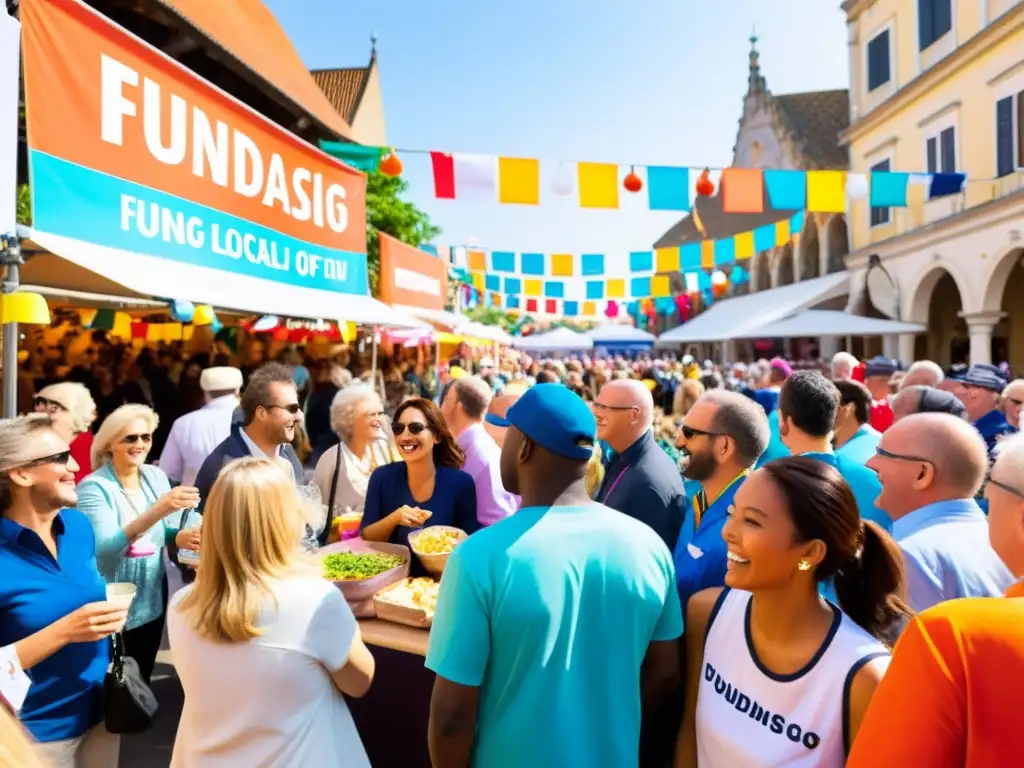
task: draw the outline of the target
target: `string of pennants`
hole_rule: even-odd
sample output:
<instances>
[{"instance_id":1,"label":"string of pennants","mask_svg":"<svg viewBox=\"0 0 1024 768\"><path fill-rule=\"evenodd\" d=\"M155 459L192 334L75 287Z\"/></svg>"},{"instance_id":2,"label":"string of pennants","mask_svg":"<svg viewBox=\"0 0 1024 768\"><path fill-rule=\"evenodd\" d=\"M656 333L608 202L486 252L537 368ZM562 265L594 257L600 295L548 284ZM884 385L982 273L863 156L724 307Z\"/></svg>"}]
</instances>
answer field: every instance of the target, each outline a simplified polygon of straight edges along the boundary
<instances>
[{"instance_id":1,"label":"string of pennants","mask_svg":"<svg viewBox=\"0 0 1024 768\"><path fill-rule=\"evenodd\" d=\"M850 200L869 200L872 208L908 207L916 202L961 193L969 180L963 173L913 173L879 170L863 173L834 170L806 170L730 168L713 170L695 167L556 161L477 154L374 147L322 142L323 150L364 171L379 170L393 176L403 172L399 154L429 155L435 198L447 200L484 199L506 204L540 205L552 198L575 198L581 208L619 209L625 196L645 197L648 210L689 212L697 197L721 194L724 212L756 214L769 210L805 210L817 213L844 213Z\"/></svg>"}]
</instances>

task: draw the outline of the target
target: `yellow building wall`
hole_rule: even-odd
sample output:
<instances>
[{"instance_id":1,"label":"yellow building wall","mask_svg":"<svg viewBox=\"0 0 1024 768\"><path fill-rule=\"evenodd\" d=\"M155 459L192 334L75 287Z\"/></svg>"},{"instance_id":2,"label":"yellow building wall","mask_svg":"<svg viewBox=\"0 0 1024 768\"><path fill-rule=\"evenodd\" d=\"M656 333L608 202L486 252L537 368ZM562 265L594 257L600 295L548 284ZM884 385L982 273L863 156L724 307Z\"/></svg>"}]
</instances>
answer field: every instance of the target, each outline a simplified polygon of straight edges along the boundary
<instances>
[{"instance_id":1,"label":"yellow building wall","mask_svg":"<svg viewBox=\"0 0 1024 768\"><path fill-rule=\"evenodd\" d=\"M382 91L378 66L373 66L370 73L366 88L352 122L353 136L354 140L361 144L371 146L388 146Z\"/></svg>"},{"instance_id":2,"label":"yellow building wall","mask_svg":"<svg viewBox=\"0 0 1024 768\"><path fill-rule=\"evenodd\" d=\"M951 66L948 76L916 96L902 90L921 73L922 64L926 69L935 52L918 52L917 0L880 0L852 21L851 38L858 41L850 50L855 121L851 131L851 172L867 173L879 161L889 158L891 171L926 172L926 139L942 127L956 125L957 170L968 175L965 199L955 196L925 203L925 187L910 187L907 208L890 210L891 224L871 227L867 200L851 201L849 211L853 246L856 251L970 207L991 201L1009 191L1008 183L1020 184L1018 179L996 180L996 101L1012 92L1024 90L1024 4L1017 0L988 0L989 18L983 22L981 0L954 0L954 30L956 49L950 48ZM887 24L896 43L893 55L895 85L892 95L865 93L867 42ZM1008 15L998 21L1017 29L969 62L962 46L989 25L997 10ZM893 110L863 135L859 135L857 123L885 103ZM945 38L933 44L937 49L951 44Z\"/></svg>"}]
</instances>

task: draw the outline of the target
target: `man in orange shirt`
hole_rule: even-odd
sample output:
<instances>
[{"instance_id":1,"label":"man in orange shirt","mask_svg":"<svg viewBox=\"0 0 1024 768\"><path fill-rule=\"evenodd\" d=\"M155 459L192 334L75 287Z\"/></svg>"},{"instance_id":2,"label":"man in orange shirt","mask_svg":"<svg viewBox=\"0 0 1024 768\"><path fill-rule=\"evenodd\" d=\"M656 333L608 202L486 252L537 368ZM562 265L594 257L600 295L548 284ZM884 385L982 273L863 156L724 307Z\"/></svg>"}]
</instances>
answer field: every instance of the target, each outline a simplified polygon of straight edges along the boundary
<instances>
[{"instance_id":1,"label":"man in orange shirt","mask_svg":"<svg viewBox=\"0 0 1024 768\"><path fill-rule=\"evenodd\" d=\"M1024 752L1024 730L1020 726L1020 714L1024 709L1024 688L1015 682L1024 679L1024 587L1019 580L1007 593L1007 598L974 598L949 601L929 609L911 621L897 645L888 670L872 700L850 754L847 768L904 768L1001 768L1017 761ZM1024 434L1001 441L985 494L989 501L990 538L994 549L1018 578L1024 577Z\"/></svg>"}]
</instances>

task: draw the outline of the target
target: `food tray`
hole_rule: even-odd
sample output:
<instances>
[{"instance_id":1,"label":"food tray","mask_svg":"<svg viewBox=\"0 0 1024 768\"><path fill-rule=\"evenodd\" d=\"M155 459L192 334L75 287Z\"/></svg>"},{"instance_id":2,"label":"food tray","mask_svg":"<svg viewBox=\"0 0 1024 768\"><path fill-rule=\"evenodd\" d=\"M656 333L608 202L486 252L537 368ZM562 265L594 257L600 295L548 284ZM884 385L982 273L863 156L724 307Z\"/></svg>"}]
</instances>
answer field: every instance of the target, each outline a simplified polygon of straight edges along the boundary
<instances>
[{"instance_id":1,"label":"food tray","mask_svg":"<svg viewBox=\"0 0 1024 768\"><path fill-rule=\"evenodd\" d=\"M456 546L468 537L465 531L459 528L451 526L436 525L424 528L409 535L409 541L412 552L417 556L428 573L437 577L441 576L451 553L431 554L418 552L415 547L417 538L424 533L437 529L444 531L454 531L460 535L459 541Z\"/></svg>"},{"instance_id":2,"label":"food tray","mask_svg":"<svg viewBox=\"0 0 1024 768\"><path fill-rule=\"evenodd\" d=\"M318 561L325 555L342 552L387 554L402 556L405 560L404 564L367 579L339 581L332 582L342 593L357 618L373 618L375 614L373 597L376 593L389 586L408 577L412 554L407 546L382 542L368 542L362 539L353 539L324 546L318 550Z\"/></svg>"},{"instance_id":3,"label":"food tray","mask_svg":"<svg viewBox=\"0 0 1024 768\"><path fill-rule=\"evenodd\" d=\"M412 580L404 579L385 588L374 597L374 608L378 619L417 628L426 629L432 627L433 612L428 612L425 608L409 606L390 601L388 597L389 593L401 589Z\"/></svg>"}]
</instances>

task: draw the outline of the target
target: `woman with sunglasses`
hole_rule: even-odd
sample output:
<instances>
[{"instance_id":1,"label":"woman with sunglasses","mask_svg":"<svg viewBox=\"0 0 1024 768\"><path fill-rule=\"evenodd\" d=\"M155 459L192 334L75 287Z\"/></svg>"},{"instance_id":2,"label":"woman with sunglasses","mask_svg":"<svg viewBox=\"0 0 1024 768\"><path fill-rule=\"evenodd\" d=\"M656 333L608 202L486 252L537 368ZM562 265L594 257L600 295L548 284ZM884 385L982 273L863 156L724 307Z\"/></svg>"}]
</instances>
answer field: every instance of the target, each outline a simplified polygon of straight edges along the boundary
<instances>
[{"instance_id":1,"label":"woman with sunglasses","mask_svg":"<svg viewBox=\"0 0 1024 768\"><path fill-rule=\"evenodd\" d=\"M396 543L408 546L408 536L421 527L435 525L455 526L471 534L478 529L475 483L471 476L461 470L466 457L446 426L439 408L426 398L415 398L402 403L395 413L392 424L397 450L402 461L378 467L371 474L367 489L361 535L365 540ZM422 567L415 559L411 565L414 575L422 575Z\"/></svg>"},{"instance_id":2,"label":"woman with sunglasses","mask_svg":"<svg viewBox=\"0 0 1024 768\"><path fill-rule=\"evenodd\" d=\"M146 463L159 417L147 406L131 404L119 407L104 420L94 439L92 454L93 471L78 487L78 509L88 516L95 532L97 564L107 583L133 583L137 589L124 634L126 653L135 659L145 680L150 679L162 638L167 596L164 550L169 543L185 549L199 550L199 529L180 530L181 511L195 507L199 502L198 490L190 485L171 488L166 473Z\"/></svg>"}]
</instances>

